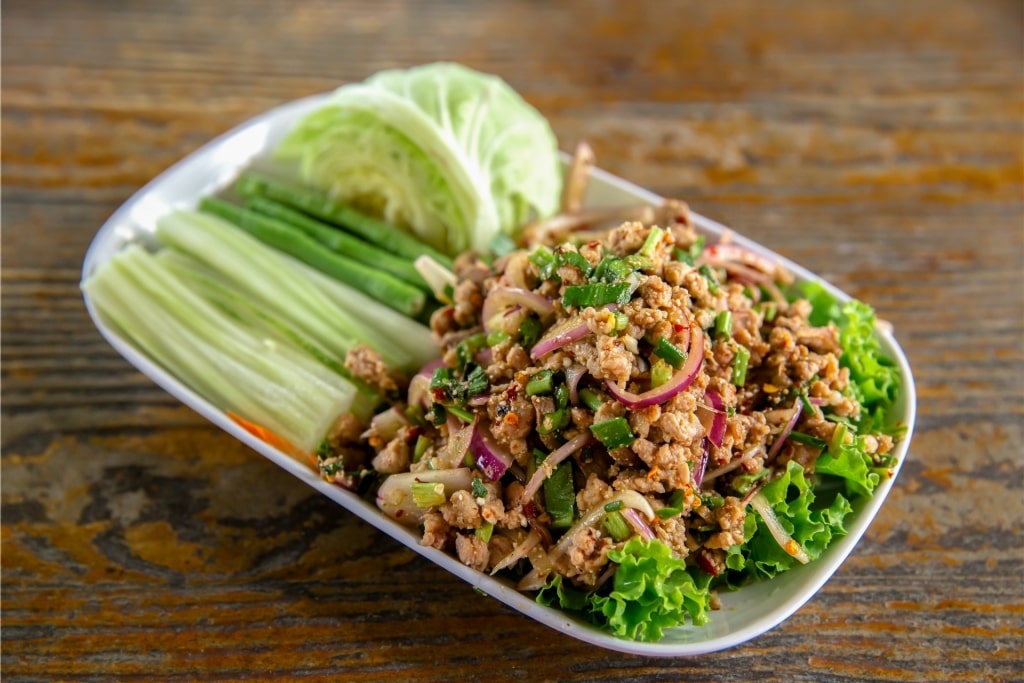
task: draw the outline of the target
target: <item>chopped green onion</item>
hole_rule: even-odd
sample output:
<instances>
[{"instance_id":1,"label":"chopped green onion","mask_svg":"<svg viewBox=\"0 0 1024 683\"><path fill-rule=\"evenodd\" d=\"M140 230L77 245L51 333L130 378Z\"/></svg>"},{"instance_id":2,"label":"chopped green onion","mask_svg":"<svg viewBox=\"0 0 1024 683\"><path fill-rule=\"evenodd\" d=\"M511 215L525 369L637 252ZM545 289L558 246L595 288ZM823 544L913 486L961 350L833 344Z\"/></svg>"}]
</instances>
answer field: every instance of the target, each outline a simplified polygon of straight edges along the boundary
<instances>
[{"instance_id":1,"label":"chopped green onion","mask_svg":"<svg viewBox=\"0 0 1024 683\"><path fill-rule=\"evenodd\" d=\"M755 473L739 475L733 478L731 484L734 490L741 494L746 494L751 490L756 482L765 477L771 472L771 468L765 468Z\"/></svg>"},{"instance_id":2,"label":"chopped green onion","mask_svg":"<svg viewBox=\"0 0 1024 683\"><path fill-rule=\"evenodd\" d=\"M533 375L526 385L526 392L527 396L532 396L552 393L553 387L553 372L549 369L544 369Z\"/></svg>"},{"instance_id":3,"label":"chopped green onion","mask_svg":"<svg viewBox=\"0 0 1024 683\"><path fill-rule=\"evenodd\" d=\"M696 260L703 254L706 239L706 235L699 235L687 250L677 248L673 252L676 260L687 264L691 266L695 265Z\"/></svg>"},{"instance_id":4,"label":"chopped green onion","mask_svg":"<svg viewBox=\"0 0 1024 683\"><path fill-rule=\"evenodd\" d=\"M530 254L529 259L532 263L538 267L540 277L545 280L550 279L556 270L554 254L547 247L539 246Z\"/></svg>"},{"instance_id":5,"label":"chopped green onion","mask_svg":"<svg viewBox=\"0 0 1024 683\"><path fill-rule=\"evenodd\" d=\"M673 493L665 507L659 509L655 512L660 518L665 519L672 517L682 512L684 499L684 494L682 490L677 489Z\"/></svg>"},{"instance_id":6,"label":"chopped green onion","mask_svg":"<svg viewBox=\"0 0 1024 683\"><path fill-rule=\"evenodd\" d=\"M486 498L488 493L488 492L482 481L478 478L474 477L471 483L471 492L475 498Z\"/></svg>"},{"instance_id":7,"label":"chopped green onion","mask_svg":"<svg viewBox=\"0 0 1024 683\"><path fill-rule=\"evenodd\" d=\"M440 482L413 482L410 487L413 500L417 507L422 508L428 508L443 505L446 501L444 484Z\"/></svg>"},{"instance_id":8,"label":"chopped green onion","mask_svg":"<svg viewBox=\"0 0 1024 683\"><path fill-rule=\"evenodd\" d=\"M725 501L723 497L714 493L708 493L701 498L704 505L711 509L717 509L723 506Z\"/></svg>"},{"instance_id":9,"label":"chopped green onion","mask_svg":"<svg viewBox=\"0 0 1024 683\"><path fill-rule=\"evenodd\" d=\"M732 374L732 381L734 385L742 387L746 382L746 377L750 356L750 352L748 348L742 345L737 345Z\"/></svg>"},{"instance_id":10,"label":"chopped green onion","mask_svg":"<svg viewBox=\"0 0 1024 683\"><path fill-rule=\"evenodd\" d=\"M760 310L762 311L765 322L772 322L776 316L778 308L776 302L772 301L765 302L760 305Z\"/></svg>"},{"instance_id":11,"label":"chopped green onion","mask_svg":"<svg viewBox=\"0 0 1024 683\"><path fill-rule=\"evenodd\" d=\"M623 505L622 500L616 500L608 503L604 505L604 510L607 512L614 512L622 509Z\"/></svg>"},{"instance_id":12,"label":"chopped green onion","mask_svg":"<svg viewBox=\"0 0 1024 683\"><path fill-rule=\"evenodd\" d=\"M790 432L788 439L792 441L817 448L821 450L825 450L829 444L825 441L815 436L794 430L795 431Z\"/></svg>"},{"instance_id":13,"label":"chopped green onion","mask_svg":"<svg viewBox=\"0 0 1024 683\"><path fill-rule=\"evenodd\" d=\"M555 257L558 262L560 267L566 265L575 267L581 271L585 277L589 277L593 271L593 267L586 258L577 251L569 249L555 251Z\"/></svg>"},{"instance_id":14,"label":"chopped green onion","mask_svg":"<svg viewBox=\"0 0 1024 683\"><path fill-rule=\"evenodd\" d=\"M555 400L556 406L560 409L564 409L568 407L569 401L569 388L564 384L560 384L555 389Z\"/></svg>"},{"instance_id":15,"label":"chopped green onion","mask_svg":"<svg viewBox=\"0 0 1024 683\"><path fill-rule=\"evenodd\" d=\"M578 392L579 398L588 409L595 412L605 403L605 400L600 393L593 389L589 388L584 388Z\"/></svg>"},{"instance_id":16,"label":"chopped green onion","mask_svg":"<svg viewBox=\"0 0 1024 683\"><path fill-rule=\"evenodd\" d=\"M591 425L590 430L598 440L608 448L611 449L628 446L637 438L631 431L628 421L622 417L617 417Z\"/></svg>"},{"instance_id":17,"label":"chopped green onion","mask_svg":"<svg viewBox=\"0 0 1024 683\"><path fill-rule=\"evenodd\" d=\"M474 534L479 540L485 543L489 542L493 532L494 525L489 522L484 522L480 527L475 530Z\"/></svg>"},{"instance_id":18,"label":"chopped green onion","mask_svg":"<svg viewBox=\"0 0 1024 683\"><path fill-rule=\"evenodd\" d=\"M685 363L687 357L687 353L676 346L663 337L659 337L654 350L654 354L668 362L673 368L678 369Z\"/></svg>"},{"instance_id":19,"label":"chopped green onion","mask_svg":"<svg viewBox=\"0 0 1024 683\"><path fill-rule=\"evenodd\" d=\"M829 452L835 455L839 454L845 441L848 430L847 425L843 423L838 423L834 429L831 441L829 445Z\"/></svg>"},{"instance_id":20,"label":"chopped green onion","mask_svg":"<svg viewBox=\"0 0 1024 683\"><path fill-rule=\"evenodd\" d=\"M624 541L630 537L631 533L628 525L620 512L612 512L603 515L602 524L605 531L617 542Z\"/></svg>"},{"instance_id":21,"label":"chopped green onion","mask_svg":"<svg viewBox=\"0 0 1024 683\"><path fill-rule=\"evenodd\" d=\"M569 423L570 413L566 408L559 408L554 411L543 416L537 428L538 433L542 435L547 435L555 432L565 427Z\"/></svg>"},{"instance_id":22,"label":"chopped green onion","mask_svg":"<svg viewBox=\"0 0 1024 683\"><path fill-rule=\"evenodd\" d=\"M525 318L520 326L520 341L522 346L526 349L531 348L538 340L542 331L542 327L540 321L534 317L530 316Z\"/></svg>"},{"instance_id":23,"label":"chopped green onion","mask_svg":"<svg viewBox=\"0 0 1024 683\"><path fill-rule=\"evenodd\" d=\"M621 332L627 327L629 323L629 319L628 315L623 312L619 311L615 311L613 315L615 319L615 325L614 330L617 332Z\"/></svg>"},{"instance_id":24,"label":"chopped green onion","mask_svg":"<svg viewBox=\"0 0 1024 683\"><path fill-rule=\"evenodd\" d=\"M732 333L732 313L727 309L719 312L715 319L715 338L722 339L730 337Z\"/></svg>"},{"instance_id":25,"label":"chopped green onion","mask_svg":"<svg viewBox=\"0 0 1024 683\"><path fill-rule=\"evenodd\" d=\"M502 330L494 330L487 335L485 340L488 347L493 347L509 339L509 335Z\"/></svg>"},{"instance_id":26,"label":"chopped green onion","mask_svg":"<svg viewBox=\"0 0 1024 683\"><path fill-rule=\"evenodd\" d=\"M646 258L651 258L658 245L664 239L665 231L657 226L653 226L640 249L638 254Z\"/></svg>"},{"instance_id":27,"label":"chopped green onion","mask_svg":"<svg viewBox=\"0 0 1024 683\"><path fill-rule=\"evenodd\" d=\"M573 484L572 459L562 461L543 482L545 508L551 518L551 529L566 529L572 526L576 515L575 491Z\"/></svg>"},{"instance_id":28,"label":"chopped green onion","mask_svg":"<svg viewBox=\"0 0 1024 683\"><path fill-rule=\"evenodd\" d=\"M664 384L669 381L674 373L674 369L664 360L658 357L651 366L650 375L650 379L651 389L656 388Z\"/></svg>"},{"instance_id":29,"label":"chopped green onion","mask_svg":"<svg viewBox=\"0 0 1024 683\"><path fill-rule=\"evenodd\" d=\"M570 285L565 288L562 303L565 308L578 307L576 308L596 307L614 303L622 305L628 303L631 298L633 289L631 283L623 282L612 284L601 282L595 282L583 285Z\"/></svg>"},{"instance_id":30,"label":"chopped green onion","mask_svg":"<svg viewBox=\"0 0 1024 683\"><path fill-rule=\"evenodd\" d=\"M699 268L699 272L708 282L709 290L712 295L718 295L720 292L720 285L716 275L709 265L705 264Z\"/></svg>"},{"instance_id":31,"label":"chopped green onion","mask_svg":"<svg viewBox=\"0 0 1024 683\"><path fill-rule=\"evenodd\" d=\"M474 416L472 412L464 408L453 405L444 406L448 412L455 416L467 424L473 422Z\"/></svg>"},{"instance_id":32,"label":"chopped green onion","mask_svg":"<svg viewBox=\"0 0 1024 683\"><path fill-rule=\"evenodd\" d=\"M414 447L412 460L414 463L418 463L431 444L431 440L425 435L418 436Z\"/></svg>"}]
</instances>

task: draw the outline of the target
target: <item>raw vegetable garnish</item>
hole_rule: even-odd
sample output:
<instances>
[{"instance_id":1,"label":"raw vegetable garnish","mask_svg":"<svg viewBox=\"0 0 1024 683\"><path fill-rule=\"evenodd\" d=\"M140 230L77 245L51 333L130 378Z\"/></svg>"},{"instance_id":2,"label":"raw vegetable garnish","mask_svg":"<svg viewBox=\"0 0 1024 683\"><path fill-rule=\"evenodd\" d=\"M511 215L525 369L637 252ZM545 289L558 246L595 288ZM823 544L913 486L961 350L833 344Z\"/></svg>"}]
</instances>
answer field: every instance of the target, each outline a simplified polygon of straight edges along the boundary
<instances>
[{"instance_id":1,"label":"raw vegetable garnish","mask_svg":"<svg viewBox=\"0 0 1024 683\"><path fill-rule=\"evenodd\" d=\"M322 478L372 498L387 516L418 531L422 541L621 638L652 641L679 624L702 625L712 618L717 594L813 562L846 530L849 513L893 471L894 445L904 432L890 417L901 393L899 368L881 353L873 310L861 301L840 301L823 285L796 282L782 265L723 236L715 244L697 232L684 203L588 209L582 202L593 152L579 144L563 183L548 123L500 81L454 65L432 65L403 72L386 72L337 92L325 107L298 123L274 156L301 161L301 178L245 171L228 193L200 199L198 211L177 211L160 220L155 254L132 245L88 277L82 289L122 335L253 434L282 451L312 463Z\"/></svg>"}]
</instances>

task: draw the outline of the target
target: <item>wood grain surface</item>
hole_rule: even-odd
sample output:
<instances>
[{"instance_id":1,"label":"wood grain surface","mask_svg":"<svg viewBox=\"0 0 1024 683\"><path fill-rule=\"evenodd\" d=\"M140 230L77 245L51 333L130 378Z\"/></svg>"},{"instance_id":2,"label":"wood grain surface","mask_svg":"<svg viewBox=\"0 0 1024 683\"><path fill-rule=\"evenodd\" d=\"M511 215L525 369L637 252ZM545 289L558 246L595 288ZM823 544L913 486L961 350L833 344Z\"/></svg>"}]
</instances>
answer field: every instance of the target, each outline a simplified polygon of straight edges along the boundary
<instances>
[{"instance_id":1,"label":"wood grain surface","mask_svg":"<svg viewBox=\"0 0 1024 683\"><path fill-rule=\"evenodd\" d=\"M1024 679L1024 109L1024 3L1011 1L644 2L472 2L68 1L6 1L2 9L2 673L4 680L439 680L1004 681ZM596 148L600 166L658 192L687 199L694 208L783 253L876 307L893 325L915 371L920 412L917 432L897 486L858 549L816 597L775 630L730 651L683 660L648 659L595 649L533 622L472 589L319 496L180 405L119 358L91 326L78 290L80 266L91 237L109 215L148 180L213 136L272 106L389 68L448 58L503 76L550 119L565 148L584 137Z\"/></svg>"}]
</instances>

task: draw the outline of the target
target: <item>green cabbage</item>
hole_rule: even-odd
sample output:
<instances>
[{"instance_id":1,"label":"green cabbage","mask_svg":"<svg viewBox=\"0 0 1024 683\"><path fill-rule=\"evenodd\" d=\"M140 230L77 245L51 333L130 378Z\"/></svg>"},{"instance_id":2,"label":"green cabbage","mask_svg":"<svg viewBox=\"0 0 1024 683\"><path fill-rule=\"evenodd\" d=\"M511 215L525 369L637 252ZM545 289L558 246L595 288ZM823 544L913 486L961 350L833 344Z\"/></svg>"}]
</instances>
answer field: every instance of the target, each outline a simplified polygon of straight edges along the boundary
<instances>
[{"instance_id":1,"label":"green cabbage","mask_svg":"<svg viewBox=\"0 0 1024 683\"><path fill-rule=\"evenodd\" d=\"M544 117L501 79L452 63L435 63L404 70L381 71L361 83L347 84L334 92L328 104L300 121L276 150L276 157L298 161L303 180L342 201L352 203L408 230L434 248L453 255L470 248L484 250L499 233L511 234L533 217L547 217L557 210L561 193L562 174L555 135Z\"/></svg>"}]
</instances>

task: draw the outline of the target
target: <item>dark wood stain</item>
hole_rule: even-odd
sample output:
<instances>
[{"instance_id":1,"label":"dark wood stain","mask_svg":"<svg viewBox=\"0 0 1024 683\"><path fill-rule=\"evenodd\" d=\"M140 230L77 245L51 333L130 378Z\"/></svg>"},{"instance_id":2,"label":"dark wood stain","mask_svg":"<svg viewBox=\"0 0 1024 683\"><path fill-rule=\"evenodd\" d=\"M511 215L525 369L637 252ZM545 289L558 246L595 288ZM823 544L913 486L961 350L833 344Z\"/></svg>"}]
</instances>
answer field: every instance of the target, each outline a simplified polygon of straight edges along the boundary
<instances>
[{"instance_id":1,"label":"dark wood stain","mask_svg":"<svg viewBox=\"0 0 1024 683\"><path fill-rule=\"evenodd\" d=\"M1003 681L1024 679L1024 458L1024 4L996 1L637 3L440 2L72 2L5 2L3 27L2 380L2 673L5 680L439 680ZM656 192L686 198L695 209L777 249L875 306L905 345L919 385L919 428L900 481L859 548L815 598L773 631L728 652L677 661L615 655L562 636L483 596L315 494L180 405L127 365L99 336L88 319L77 288L80 264L95 230L132 192L201 143L271 106L391 67L448 58L503 75L550 118L566 149L582 137L592 142L602 166Z\"/></svg>"}]
</instances>

